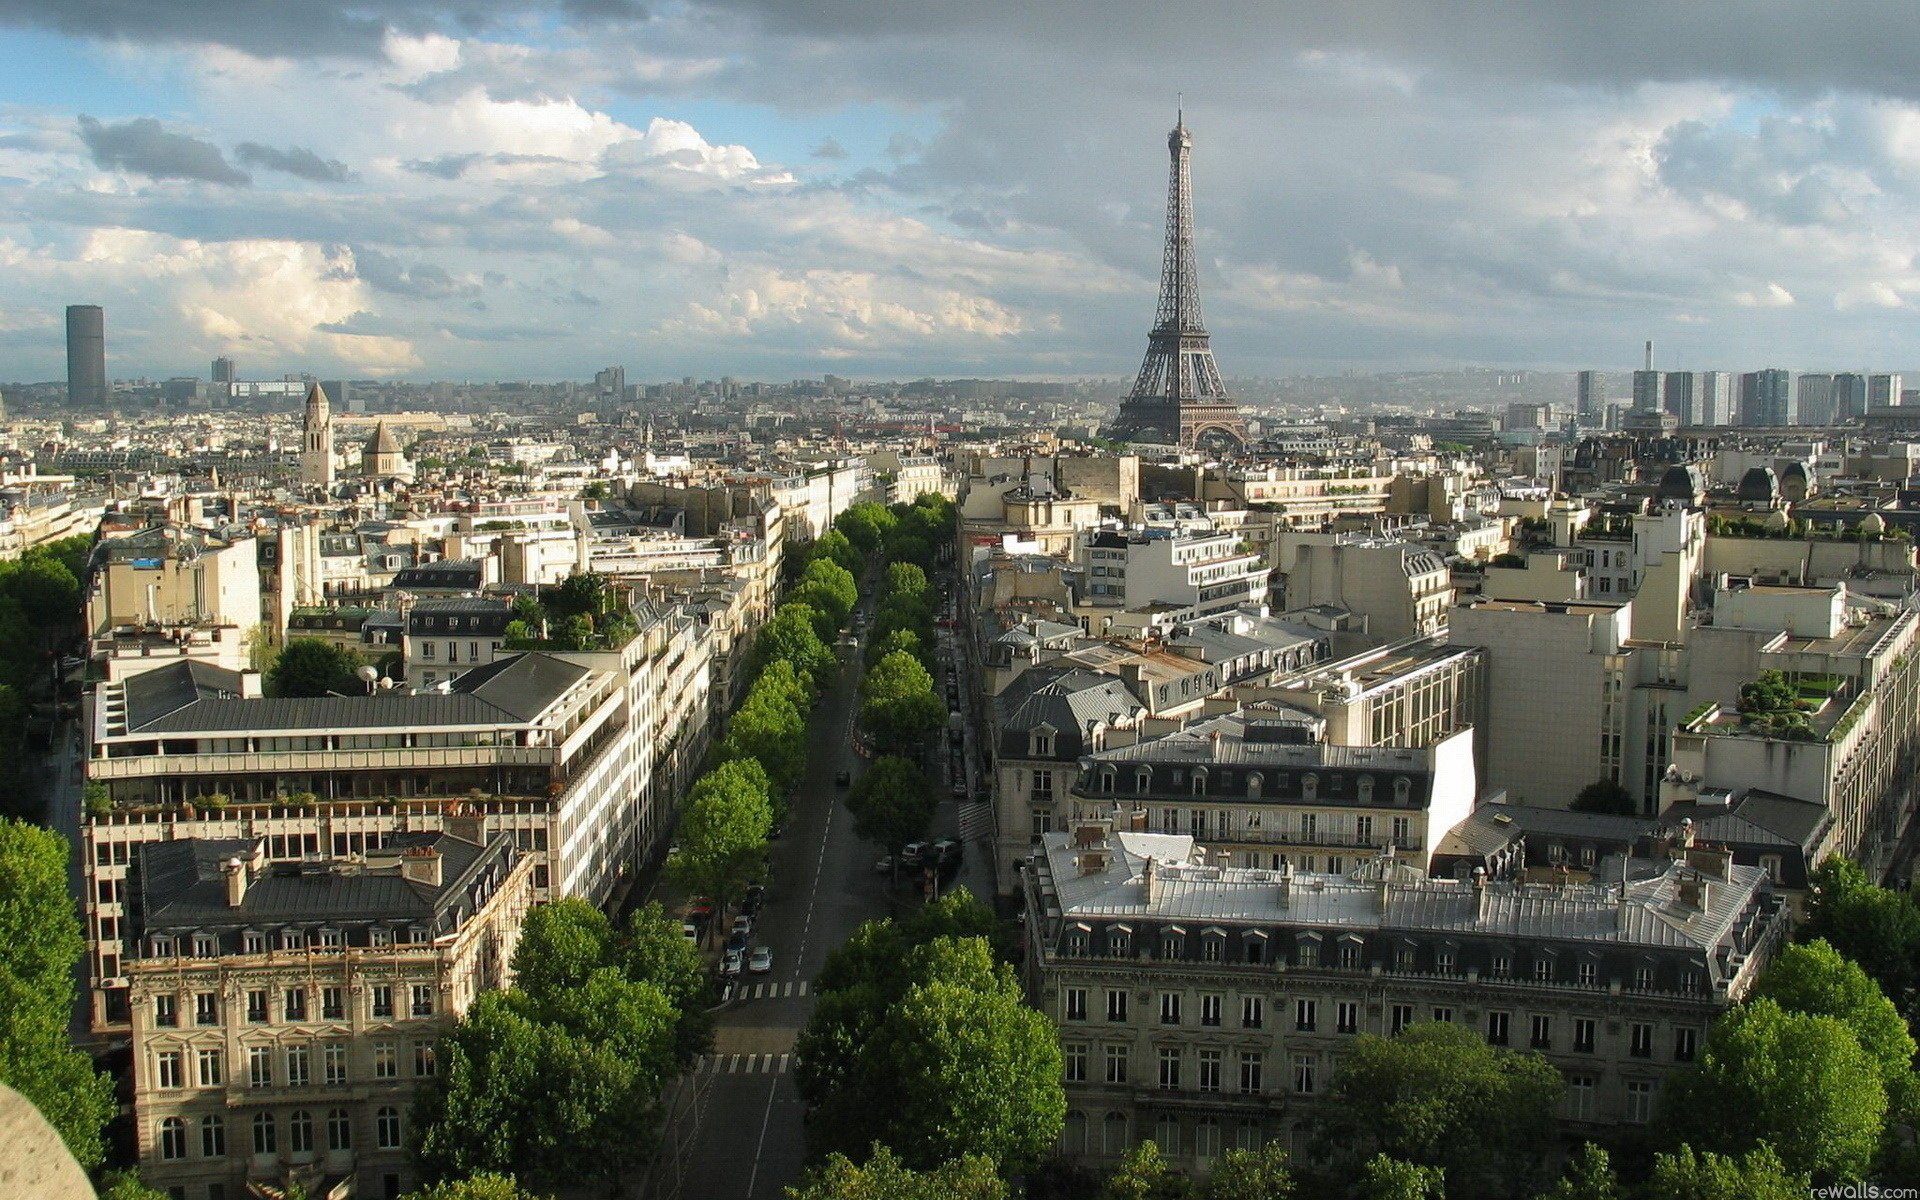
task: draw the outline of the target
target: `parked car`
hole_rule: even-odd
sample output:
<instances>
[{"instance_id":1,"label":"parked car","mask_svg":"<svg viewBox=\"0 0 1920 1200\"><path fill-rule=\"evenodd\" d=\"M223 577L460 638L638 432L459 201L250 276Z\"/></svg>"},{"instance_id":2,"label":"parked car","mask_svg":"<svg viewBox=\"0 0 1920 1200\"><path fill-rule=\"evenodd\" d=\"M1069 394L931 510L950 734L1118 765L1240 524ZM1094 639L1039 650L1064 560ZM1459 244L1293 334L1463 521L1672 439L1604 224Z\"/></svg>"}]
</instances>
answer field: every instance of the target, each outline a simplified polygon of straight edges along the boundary
<instances>
[{"instance_id":1,"label":"parked car","mask_svg":"<svg viewBox=\"0 0 1920 1200\"><path fill-rule=\"evenodd\" d=\"M694 897L689 902L684 914L688 919L699 920L710 918L713 912L713 903L710 899L703 897Z\"/></svg>"},{"instance_id":2,"label":"parked car","mask_svg":"<svg viewBox=\"0 0 1920 1200\"><path fill-rule=\"evenodd\" d=\"M737 975L741 972L744 959L744 949L729 948L722 959L721 974L730 976Z\"/></svg>"},{"instance_id":3,"label":"parked car","mask_svg":"<svg viewBox=\"0 0 1920 1200\"><path fill-rule=\"evenodd\" d=\"M963 844L955 839L941 839L933 844L931 849L937 860L940 867L944 868L959 865L963 856Z\"/></svg>"},{"instance_id":4,"label":"parked car","mask_svg":"<svg viewBox=\"0 0 1920 1200\"><path fill-rule=\"evenodd\" d=\"M682 927L683 937L689 942L697 945L701 938L702 932L700 925L691 921L685 921Z\"/></svg>"},{"instance_id":5,"label":"parked car","mask_svg":"<svg viewBox=\"0 0 1920 1200\"><path fill-rule=\"evenodd\" d=\"M753 947L747 968L751 973L762 974L772 971L773 957L770 948L764 945Z\"/></svg>"},{"instance_id":6,"label":"parked car","mask_svg":"<svg viewBox=\"0 0 1920 1200\"><path fill-rule=\"evenodd\" d=\"M747 948L749 939L749 934L735 932L729 938L725 947L727 952L738 952L743 954Z\"/></svg>"},{"instance_id":7,"label":"parked car","mask_svg":"<svg viewBox=\"0 0 1920 1200\"><path fill-rule=\"evenodd\" d=\"M750 915L743 912L735 917L732 923L731 934L735 936L750 936L753 928L754 922Z\"/></svg>"},{"instance_id":8,"label":"parked car","mask_svg":"<svg viewBox=\"0 0 1920 1200\"><path fill-rule=\"evenodd\" d=\"M922 863L928 843L918 842L912 842L903 847L900 853L900 859L903 865L917 865Z\"/></svg>"},{"instance_id":9,"label":"parked car","mask_svg":"<svg viewBox=\"0 0 1920 1200\"><path fill-rule=\"evenodd\" d=\"M894 858L890 855L884 855L875 861L873 869L876 874L888 874L894 869Z\"/></svg>"},{"instance_id":10,"label":"parked car","mask_svg":"<svg viewBox=\"0 0 1920 1200\"><path fill-rule=\"evenodd\" d=\"M765 889L763 885L756 884L748 887L743 897L741 905L742 912L748 915L757 917L765 903Z\"/></svg>"},{"instance_id":11,"label":"parked car","mask_svg":"<svg viewBox=\"0 0 1920 1200\"><path fill-rule=\"evenodd\" d=\"M840 787L848 787L851 782L851 772L847 770L842 770L837 773L835 779L836 785Z\"/></svg>"}]
</instances>

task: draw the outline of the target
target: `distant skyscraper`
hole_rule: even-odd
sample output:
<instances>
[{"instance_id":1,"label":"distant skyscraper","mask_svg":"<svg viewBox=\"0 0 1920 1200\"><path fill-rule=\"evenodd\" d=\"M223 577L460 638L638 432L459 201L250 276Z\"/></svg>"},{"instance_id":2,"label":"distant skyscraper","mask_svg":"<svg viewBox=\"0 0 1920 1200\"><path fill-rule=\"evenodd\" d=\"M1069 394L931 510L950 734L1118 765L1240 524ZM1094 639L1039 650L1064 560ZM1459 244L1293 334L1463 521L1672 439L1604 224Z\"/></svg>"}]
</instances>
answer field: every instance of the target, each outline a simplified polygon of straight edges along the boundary
<instances>
[{"instance_id":1,"label":"distant skyscraper","mask_svg":"<svg viewBox=\"0 0 1920 1200\"><path fill-rule=\"evenodd\" d=\"M1867 407L1868 387L1866 376L1856 373L1841 373L1833 376L1832 392L1835 422L1846 422L1857 418L1865 413Z\"/></svg>"},{"instance_id":2,"label":"distant skyscraper","mask_svg":"<svg viewBox=\"0 0 1920 1200\"><path fill-rule=\"evenodd\" d=\"M1796 391L1799 419L1802 424L1823 426L1830 424L1835 420L1834 392L1834 375L1821 373L1803 373L1797 378Z\"/></svg>"},{"instance_id":3,"label":"distant skyscraper","mask_svg":"<svg viewBox=\"0 0 1920 1200\"><path fill-rule=\"evenodd\" d=\"M1664 410L1678 419L1681 424L1687 426L1704 424L1699 405L1696 376L1693 371L1673 371L1665 373L1663 389Z\"/></svg>"},{"instance_id":4,"label":"distant skyscraper","mask_svg":"<svg viewBox=\"0 0 1920 1200\"><path fill-rule=\"evenodd\" d=\"M79 406L103 406L107 398L104 339L104 313L101 307L93 305L73 305L66 308L67 340L68 391L70 405Z\"/></svg>"},{"instance_id":5,"label":"distant skyscraper","mask_svg":"<svg viewBox=\"0 0 1920 1200\"><path fill-rule=\"evenodd\" d=\"M1582 425L1599 425L1605 417L1607 405L1607 396L1603 373L1593 370L1582 370L1576 374L1576 414Z\"/></svg>"},{"instance_id":6,"label":"distant skyscraper","mask_svg":"<svg viewBox=\"0 0 1920 1200\"><path fill-rule=\"evenodd\" d=\"M1901 406L1903 380L1899 372L1890 374L1873 374L1868 376L1868 408L1875 409Z\"/></svg>"},{"instance_id":7,"label":"distant skyscraper","mask_svg":"<svg viewBox=\"0 0 1920 1200\"><path fill-rule=\"evenodd\" d=\"M236 378L235 361L230 357L223 356L212 359L210 374L211 382L217 385L226 385L229 390Z\"/></svg>"},{"instance_id":8,"label":"distant skyscraper","mask_svg":"<svg viewBox=\"0 0 1920 1200\"><path fill-rule=\"evenodd\" d=\"M625 399L626 385L624 367L608 367L597 372L594 379L596 393L602 397L617 401Z\"/></svg>"},{"instance_id":9,"label":"distant skyscraper","mask_svg":"<svg viewBox=\"0 0 1920 1200\"><path fill-rule=\"evenodd\" d=\"M1632 404L1635 411L1659 411L1661 404L1661 374L1653 369L1653 344L1649 339L1645 344L1645 351L1643 368L1634 372L1632 379Z\"/></svg>"},{"instance_id":10,"label":"distant skyscraper","mask_svg":"<svg viewBox=\"0 0 1920 1200\"><path fill-rule=\"evenodd\" d=\"M1206 439L1245 445L1248 433L1244 416L1228 392L1213 356L1201 313L1194 242L1190 164L1192 137L1180 118L1167 138L1171 161L1162 286L1143 364L1107 435L1117 440L1155 441L1190 447Z\"/></svg>"},{"instance_id":11,"label":"distant skyscraper","mask_svg":"<svg viewBox=\"0 0 1920 1200\"><path fill-rule=\"evenodd\" d=\"M1725 426L1732 423L1728 376L1722 371L1702 371L1697 373L1699 424L1703 426Z\"/></svg>"},{"instance_id":12,"label":"distant skyscraper","mask_svg":"<svg viewBox=\"0 0 1920 1200\"><path fill-rule=\"evenodd\" d=\"M1739 423L1745 426L1760 427L1777 427L1790 426L1798 423L1796 399L1792 391L1789 372L1781 369L1765 369L1760 371L1743 373L1740 378Z\"/></svg>"},{"instance_id":13,"label":"distant skyscraper","mask_svg":"<svg viewBox=\"0 0 1920 1200\"><path fill-rule=\"evenodd\" d=\"M340 380L322 380L321 386L332 406L345 413L350 413L359 411L355 406L349 381L342 379Z\"/></svg>"}]
</instances>

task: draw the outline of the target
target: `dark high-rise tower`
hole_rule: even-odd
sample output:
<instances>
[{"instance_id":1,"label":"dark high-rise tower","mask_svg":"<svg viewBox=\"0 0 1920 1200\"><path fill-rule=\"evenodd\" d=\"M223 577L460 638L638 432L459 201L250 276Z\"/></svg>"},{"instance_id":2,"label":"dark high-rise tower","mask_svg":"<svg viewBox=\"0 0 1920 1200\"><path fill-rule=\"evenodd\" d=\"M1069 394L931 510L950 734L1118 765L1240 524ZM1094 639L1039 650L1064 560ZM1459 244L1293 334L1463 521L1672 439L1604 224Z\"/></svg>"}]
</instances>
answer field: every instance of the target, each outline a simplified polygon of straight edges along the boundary
<instances>
[{"instance_id":1,"label":"dark high-rise tower","mask_svg":"<svg viewBox=\"0 0 1920 1200\"><path fill-rule=\"evenodd\" d=\"M76 406L103 406L107 397L104 340L104 313L101 307L93 305L73 305L66 308L68 381L69 403Z\"/></svg>"},{"instance_id":2,"label":"dark high-rise tower","mask_svg":"<svg viewBox=\"0 0 1920 1200\"><path fill-rule=\"evenodd\" d=\"M1244 417L1228 392L1213 357L1201 313L1194 249L1189 158L1192 144L1191 134L1180 119L1168 137L1171 163L1162 285L1144 364L1106 435L1120 440L1157 441L1189 447L1205 442L1244 445L1247 435Z\"/></svg>"}]
</instances>

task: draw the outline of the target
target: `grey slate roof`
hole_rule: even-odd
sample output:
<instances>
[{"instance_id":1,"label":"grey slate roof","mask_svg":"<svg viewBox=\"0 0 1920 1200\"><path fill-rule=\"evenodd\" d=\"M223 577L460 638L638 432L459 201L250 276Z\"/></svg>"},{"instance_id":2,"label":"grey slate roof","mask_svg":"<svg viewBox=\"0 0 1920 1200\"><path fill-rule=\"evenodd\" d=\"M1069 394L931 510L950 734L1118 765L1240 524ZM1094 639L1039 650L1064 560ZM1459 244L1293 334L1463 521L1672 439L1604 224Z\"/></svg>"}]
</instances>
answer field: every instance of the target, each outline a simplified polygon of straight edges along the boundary
<instances>
[{"instance_id":1,"label":"grey slate roof","mask_svg":"<svg viewBox=\"0 0 1920 1200\"><path fill-rule=\"evenodd\" d=\"M1015 758L1029 758L1028 734L1044 724L1055 731L1053 759L1072 761L1087 751L1082 741L1089 721L1110 725L1119 720L1130 720L1143 712L1139 703L1119 678L1075 666L1043 665L1021 674L996 700L996 724L1002 739L1002 754Z\"/></svg>"}]
</instances>

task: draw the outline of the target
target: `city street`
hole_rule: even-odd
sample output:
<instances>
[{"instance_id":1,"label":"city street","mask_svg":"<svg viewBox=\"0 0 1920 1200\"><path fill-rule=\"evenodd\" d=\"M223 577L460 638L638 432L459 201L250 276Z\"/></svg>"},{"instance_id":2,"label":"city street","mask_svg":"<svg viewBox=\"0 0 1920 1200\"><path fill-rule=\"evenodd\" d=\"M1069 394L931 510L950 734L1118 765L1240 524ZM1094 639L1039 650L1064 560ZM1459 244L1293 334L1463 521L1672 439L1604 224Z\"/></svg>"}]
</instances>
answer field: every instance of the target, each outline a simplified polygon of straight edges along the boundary
<instances>
[{"instance_id":1,"label":"city street","mask_svg":"<svg viewBox=\"0 0 1920 1200\"><path fill-rule=\"evenodd\" d=\"M872 870L881 848L856 838L835 777L843 769L857 779L866 764L850 746L849 729L857 707L858 650L849 650L850 666L819 700L810 731L814 749L782 839L775 843L767 899L752 941L773 949L772 971L742 976L736 997L718 1012L714 1052L669 1097L668 1150L652 1172L649 1196L690 1200L776 1200L801 1174L805 1157L804 1108L792 1083L792 1046L816 1003L812 985L828 955L863 921L919 905L919 896L905 884L893 891L887 877ZM965 885L981 898L991 900L989 848L985 841L968 841L963 868L948 886ZM960 808L942 787L931 837L960 836Z\"/></svg>"}]
</instances>

